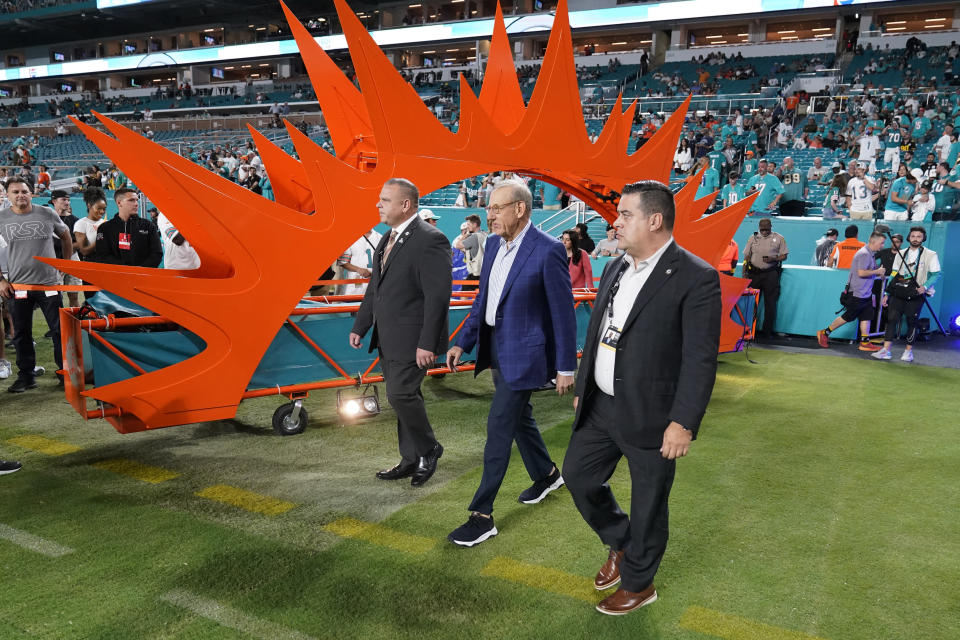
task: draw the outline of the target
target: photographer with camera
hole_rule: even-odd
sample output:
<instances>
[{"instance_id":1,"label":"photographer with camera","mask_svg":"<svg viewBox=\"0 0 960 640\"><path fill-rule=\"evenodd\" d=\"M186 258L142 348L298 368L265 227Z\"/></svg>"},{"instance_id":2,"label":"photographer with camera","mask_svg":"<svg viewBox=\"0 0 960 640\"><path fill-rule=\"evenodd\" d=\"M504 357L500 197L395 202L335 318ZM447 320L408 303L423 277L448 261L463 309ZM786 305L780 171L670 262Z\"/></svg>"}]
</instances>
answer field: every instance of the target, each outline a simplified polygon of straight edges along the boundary
<instances>
[{"instance_id":1,"label":"photographer with camera","mask_svg":"<svg viewBox=\"0 0 960 640\"><path fill-rule=\"evenodd\" d=\"M464 252L468 274L465 279L479 281L481 273L487 234L482 231L481 220L476 214L470 214L465 219L469 233L465 236L459 236L453 240L453 247ZM465 285L462 290L475 290L477 285Z\"/></svg>"},{"instance_id":2,"label":"photographer with camera","mask_svg":"<svg viewBox=\"0 0 960 640\"><path fill-rule=\"evenodd\" d=\"M761 332L762 336L769 339L773 334L780 289L781 264L788 256L788 246L782 235L772 231L772 222L768 217L758 221L758 230L749 238L744 251L744 277L751 278L750 287L761 290L764 301L764 319Z\"/></svg>"},{"instance_id":3,"label":"photographer with camera","mask_svg":"<svg viewBox=\"0 0 960 640\"><path fill-rule=\"evenodd\" d=\"M888 310L886 330L882 349L871 355L878 359L888 360L893 357L890 349L903 316L907 321L906 346L900 360L907 362L913 362L913 345L916 338L918 317L927 296L934 293L934 287L941 277L941 269L937 253L922 246L926 239L926 230L918 225L910 229L908 236L909 247L905 252L899 251L894 258L891 276L882 303Z\"/></svg>"},{"instance_id":4,"label":"photographer with camera","mask_svg":"<svg viewBox=\"0 0 960 640\"><path fill-rule=\"evenodd\" d=\"M873 293L874 280L878 277L883 277L885 271L883 267L877 265L876 254L884 246L885 236L876 230L871 233L868 243L859 249L853 257L847 284L841 298L844 309L843 314L835 319L828 327L817 332L818 344L824 348L829 348L829 335L835 330L849 321L860 320L860 340L859 351L878 351L879 347L869 341L869 325L875 309Z\"/></svg>"}]
</instances>

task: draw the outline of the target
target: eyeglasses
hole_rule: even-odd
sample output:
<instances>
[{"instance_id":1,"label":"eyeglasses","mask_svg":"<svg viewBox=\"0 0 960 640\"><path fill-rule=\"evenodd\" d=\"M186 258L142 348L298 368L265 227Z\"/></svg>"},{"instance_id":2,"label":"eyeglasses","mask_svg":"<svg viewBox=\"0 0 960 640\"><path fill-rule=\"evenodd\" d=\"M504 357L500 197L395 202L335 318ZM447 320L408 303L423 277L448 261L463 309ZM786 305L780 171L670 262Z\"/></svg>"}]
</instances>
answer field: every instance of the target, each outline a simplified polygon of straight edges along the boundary
<instances>
[{"instance_id":1,"label":"eyeglasses","mask_svg":"<svg viewBox=\"0 0 960 640\"><path fill-rule=\"evenodd\" d=\"M492 205L486 208L486 211L490 214L495 215L499 215L502 210L508 207L517 203L521 202L521 200L515 200L510 202L499 205Z\"/></svg>"}]
</instances>

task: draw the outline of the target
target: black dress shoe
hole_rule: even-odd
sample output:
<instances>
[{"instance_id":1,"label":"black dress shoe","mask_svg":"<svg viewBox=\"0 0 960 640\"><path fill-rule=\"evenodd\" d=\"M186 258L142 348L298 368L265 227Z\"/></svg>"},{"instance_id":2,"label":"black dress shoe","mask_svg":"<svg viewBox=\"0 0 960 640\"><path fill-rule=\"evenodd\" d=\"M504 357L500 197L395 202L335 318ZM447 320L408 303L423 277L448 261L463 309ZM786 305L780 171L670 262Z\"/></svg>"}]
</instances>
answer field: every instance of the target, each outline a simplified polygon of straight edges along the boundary
<instances>
[{"instance_id":1,"label":"black dress shoe","mask_svg":"<svg viewBox=\"0 0 960 640\"><path fill-rule=\"evenodd\" d=\"M423 486L432 476L435 473L438 459L442 456L443 448L438 442L434 447L427 455L419 458L415 469L412 475L411 485L415 487Z\"/></svg>"},{"instance_id":2,"label":"black dress shoe","mask_svg":"<svg viewBox=\"0 0 960 640\"><path fill-rule=\"evenodd\" d=\"M377 478L383 480L393 480L405 478L413 475L416 469L416 465L414 464L405 465L401 463L389 469L379 471L375 474Z\"/></svg>"}]
</instances>

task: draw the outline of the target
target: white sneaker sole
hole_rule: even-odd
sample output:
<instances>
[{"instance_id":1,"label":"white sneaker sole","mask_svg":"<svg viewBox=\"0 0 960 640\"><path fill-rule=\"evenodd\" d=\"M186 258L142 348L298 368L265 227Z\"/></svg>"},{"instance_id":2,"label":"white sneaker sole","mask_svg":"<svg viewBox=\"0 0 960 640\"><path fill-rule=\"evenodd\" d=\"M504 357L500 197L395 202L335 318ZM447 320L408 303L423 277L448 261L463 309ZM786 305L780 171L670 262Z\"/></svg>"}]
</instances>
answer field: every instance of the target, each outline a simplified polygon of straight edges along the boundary
<instances>
[{"instance_id":1,"label":"white sneaker sole","mask_svg":"<svg viewBox=\"0 0 960 640\"><path fill-rule=\"evenodd\" d=\"M498 531L495 526L491 530L485 533L478 538L472 541L464 541L452 540L456 545L467 547L471 547L481 543L494 536L498 535Z\"/></svg>"},{"instance_id":2,"label":"white sneaker sole","mask_svg":"<svg viewBox=\"0 0 960 640\"><path fill-rule=\"evenodd\" d=\"M608 615L625 615L654 602L659 598L655 591L652 596L642 602L634 608L624 611L614 612L602 609L598 604L596 608L599 612Z\"/></svg>"},{"instance_id":3,"label":"white sneaker sole","mask_svg":"<svg viewBox=\"0 0 960 640\"><path fill-rule=\"evenodd\" d=\"M549 486L536 498L529 500L519 500L523 504L536 504L540 502L551 492L564 485L564 481L561 475L553 484Z\"/></svg>"},{"instance_id":4,"label":"white sneaker sole","mask_svg":"<svg viewBox=\"0 0 960 640\"><path fill-rule=\"evenodd\" d=\"M4 475L14 473L20 470L23 467L20 467L20 468L8 470L0 470L0 475Z\"/></svg>"},{"instance_id":5,"label":"white sneaker sole","mask_svg":"<svg viewBox=\"0 0 960 640\"><path fill-rule=\"evenodd\" d=\"M871 353L871 357L880 360L888 360L892 359L892 354L888 353L883 354L883 352L878 352Z\"/></svg>"},{"instance_id":6,"label":"white sneaker sole","mask_svg":"<svg viewBox=\"0 0 960 640\"><path fill-rule=\"evenodd\" d=\"M618 576L616 580L610 583L603 586L598 586L595 581L594 585L595 589L599 591L604 591L609 589L617 585L621 582L621 577Z\"/></svg>"}]
</instances>

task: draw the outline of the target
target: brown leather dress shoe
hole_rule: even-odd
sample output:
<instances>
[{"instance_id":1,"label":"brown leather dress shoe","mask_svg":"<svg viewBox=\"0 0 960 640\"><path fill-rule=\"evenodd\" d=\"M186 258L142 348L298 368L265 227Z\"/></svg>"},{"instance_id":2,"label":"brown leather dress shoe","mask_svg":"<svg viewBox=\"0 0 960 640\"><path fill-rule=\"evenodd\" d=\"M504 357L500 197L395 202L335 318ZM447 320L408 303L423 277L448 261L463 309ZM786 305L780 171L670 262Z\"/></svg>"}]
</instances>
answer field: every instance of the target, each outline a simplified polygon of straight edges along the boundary
<instances>
[{"instance_id":1,"label":"brown leather dress shoe","mask_svg":"<svg viewBox=\"0 0 960 640\"><path fill-rule=\"evenodd\" d=\"M596 607L599 612L609 615L623 615L640 608L657 600L657 593L652 583L649 587L638 593L627 591L621 588L599 603Z\"/></svg>"},{"instance_id":2,"label":"brown leather dress shoe","mask_svg":"<svg viewBox=\"0 0 960 640\"><path fill-rule=\"evenodd\" d=\"M605 590L619 583L621 579L619 566L624 554L624 550L617 551L611 548L607 559L596 575L594 585L597 590Z\"/></svg>"}]
</instances>

